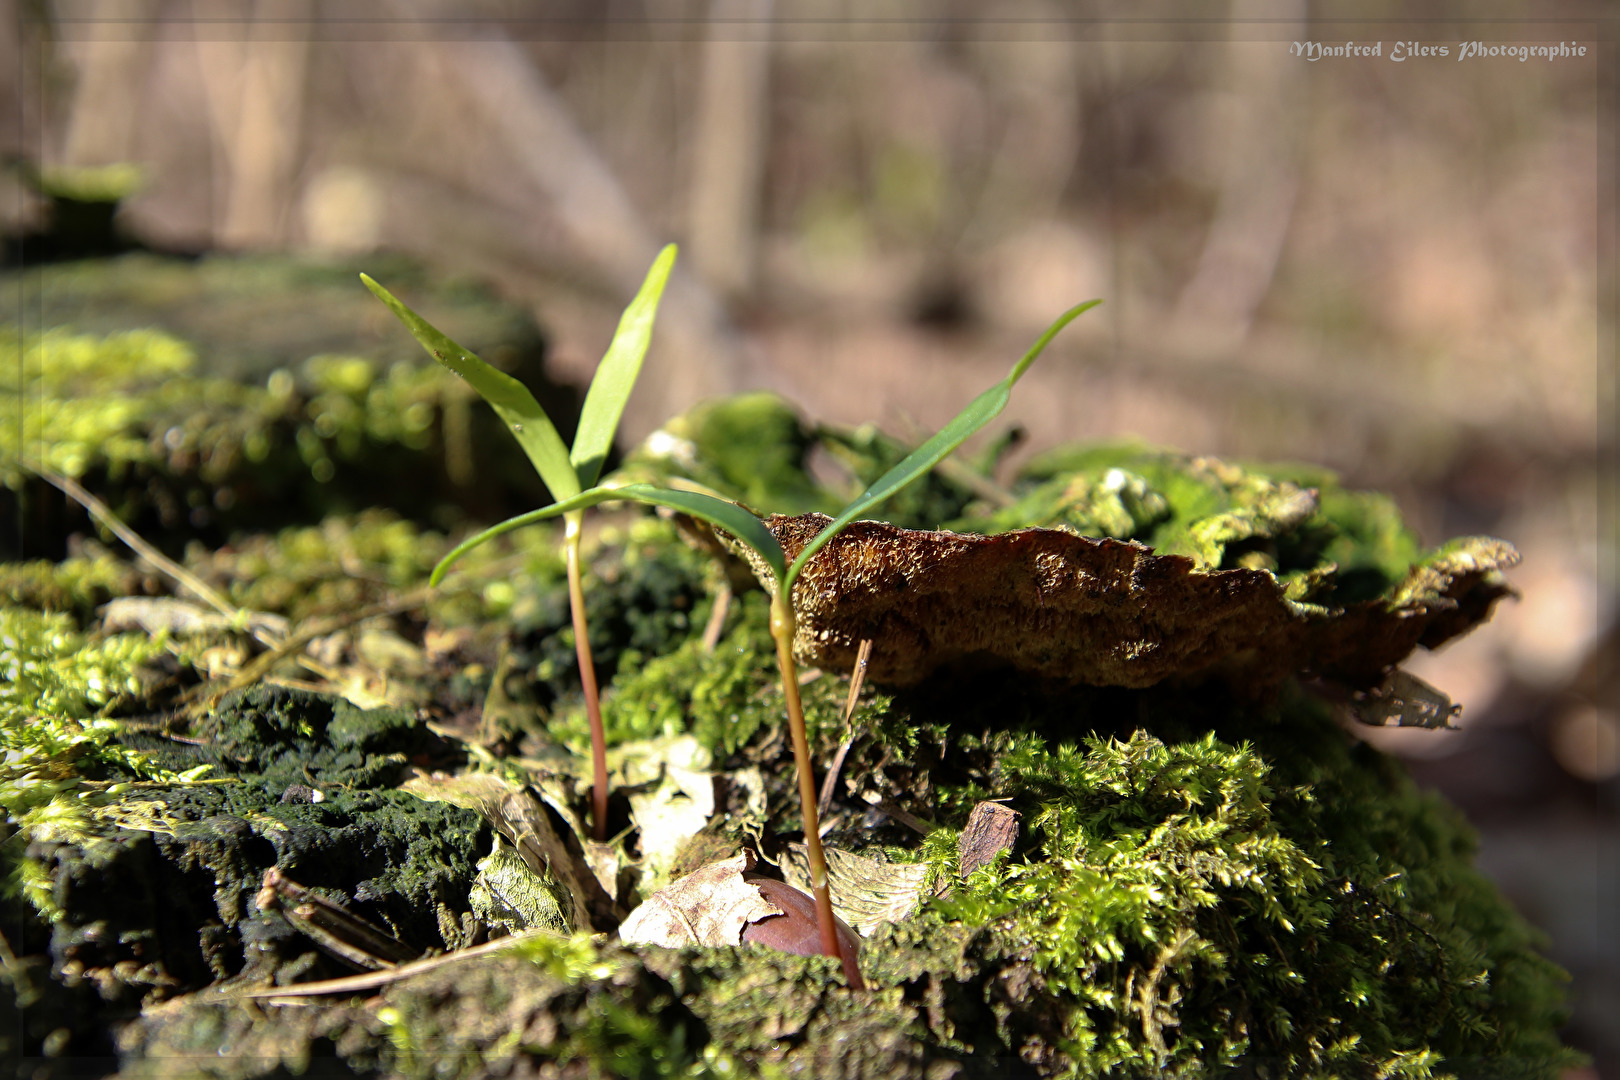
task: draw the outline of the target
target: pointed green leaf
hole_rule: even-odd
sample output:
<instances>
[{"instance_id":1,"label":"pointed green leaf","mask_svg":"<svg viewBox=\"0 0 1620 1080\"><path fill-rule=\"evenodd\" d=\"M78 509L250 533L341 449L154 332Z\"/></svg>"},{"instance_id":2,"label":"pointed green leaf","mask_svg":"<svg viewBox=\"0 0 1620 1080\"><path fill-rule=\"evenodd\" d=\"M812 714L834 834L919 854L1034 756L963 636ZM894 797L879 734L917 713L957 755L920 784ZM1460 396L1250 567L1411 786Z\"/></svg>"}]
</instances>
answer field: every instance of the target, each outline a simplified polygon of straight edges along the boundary
<instances>
[{"instance_id":1,"label":"pointed green leaf","mask_svg":"<svg viewBox=\"0 0 1620 1080\"><path fill-rule=\"evenodd\" d=\"M1010 397L1011 389L1059 331L1079 315L1102 302L1095 300L1075 306L1059 317L1024 355L1003 380L982 393L939 431L868 488L807 544L789 568L782 588L790 596L793 583L808 560L849 524L929 471L1003 410Z\"/></svg>"},{"instance_id":2,"label":"pointed green leaf","mask_svg":"<svg viewBox=\"0 0 1620 1080\"><path fill-rule=\"evenodd\" d=\"M431 574L429 585L436 586L453 563L468 551L495 537L524 526L610 501L634 501L656 506L667 506L725 529L760 553L781 581L785 574L785 557L781 546L759 518L736 504L700 493L667 489L651 485L635 484L616 488L596 487L573 497L504 521L462 542L438 563Z\"/></svg>"},{"instance_id":3,"label":"pointed green leaf","mask_svg":"<svg viewBox=\"0 0 1620 1080\"><path fill-rule=\"evenodd\" d=\"M663 249L652 266L639 292L624 312L613 339L593 378L585 400L571 455L581 489L588 488L599 478L628 399L633 389L650 343L657 309L677 254L676 245L670 244Z\"/></svg>"},{"instance_id":4,"label":"pointed green leaf","mask_svg":"<svg viewBox=\"0 0 1620 1080\"><path fill-rule=\"evenodd\" d=\"M488 402L518 441L555 499L566 499L578 494L582 489L566 448L549 417L523 383L493 367L448 338L367 275L359 275L370 290L388 306L431 356L450 371L468 381Z\"/></svg>"}]
</instances>

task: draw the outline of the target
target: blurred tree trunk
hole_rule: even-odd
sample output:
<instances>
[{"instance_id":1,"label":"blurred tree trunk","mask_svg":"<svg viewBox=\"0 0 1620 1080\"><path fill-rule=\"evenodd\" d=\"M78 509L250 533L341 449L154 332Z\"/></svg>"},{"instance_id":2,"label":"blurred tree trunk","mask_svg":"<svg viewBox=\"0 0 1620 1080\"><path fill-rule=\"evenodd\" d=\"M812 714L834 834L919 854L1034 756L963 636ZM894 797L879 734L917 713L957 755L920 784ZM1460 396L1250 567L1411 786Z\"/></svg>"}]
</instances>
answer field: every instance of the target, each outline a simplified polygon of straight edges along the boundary
<instances>
[{"instance_id":1,"label":"blurred tree trunk","mask_svg":"<svg viewBox=\"0 0 1620 1080\"><path fill-rule=\"evenodd\" d=\"M208 98L207 103L223 165L222 214L216 220L215 241L225 248L262 248L283 243L301 146L311 0L256 0L248 24L246 41L198 41L196 46Z\"/></svg>"},{"instance_id":2,"label":"blurred tree trunk","mask_svg":"<svg viewBox=\"0 0 1620 1080\"><path fill-rule=\"evenodd\" d=\"M424 42L421 46L441 77L455 81L474 109L473 116L440 115L439 121L480 126L485 141L498 145L502 155L513 161L563 235L577 262L600 269L623 304L633 295L660 247L660 240L528 56L509 39ZM647 365L623 424L628 438L646 434L659 422L705 398L732 392L740 386L741 348L717 299L688 268L678 266L660 311L657 361Z\"/></svg>"},{"instance_id":3,"label":"blurred tree trunk","mask_svg":"<svg viewBox=\"0 0 1620 1080\"><path fill-rule=\"evenodd\" d=\"M697 110L695 158L688 207L688 228L693 264L698 274L723 297L738 297L752 290L755 282L758 246L758 227L769 121L769 67L772 27L772 0L712 0L709 13L709 36L704 52L702 88Z\"/></svg>"},{"instance_id":4,"label":"blurred tree trunk","mask_svg":"<svg viewBox=\"0 0 1620 1080\"><path fill-rule=\"evenodd\" d=\"M1172 316L1171 340L1190 344L1199 353L1212 354L1239 346L1271 284L1292 215L1298 184L1301 76L1303 65L1272 42L1255 43L1244 40L1250 24L1258 19L1287 20L1278 26L1282 34L1300 38L1306 33L1304 0L1285 0L1281 5L1255 0L1234 0L1231 13L1233 40L1227 47L1225 83L1240 106L1225 142L1224 180L1219 201L1194 274L1181 292Z\"/></svg>"},{"instance_id":5,"label":"blurred tree trunk","mask_svg":"<svg viewBox=\"0 0 1620 1080\"><path fill-rule=\"evenodd\" d=\"M97 166L133 161L136 149L141 94L150 62L150 41L141 21L154 14L150 0L98 0L86 37L69 47L75 54L78 79L73 95L62 150L62 163L72 166ZM133 20L133 25L114 20Z\"/></svg>"}]
</instances>

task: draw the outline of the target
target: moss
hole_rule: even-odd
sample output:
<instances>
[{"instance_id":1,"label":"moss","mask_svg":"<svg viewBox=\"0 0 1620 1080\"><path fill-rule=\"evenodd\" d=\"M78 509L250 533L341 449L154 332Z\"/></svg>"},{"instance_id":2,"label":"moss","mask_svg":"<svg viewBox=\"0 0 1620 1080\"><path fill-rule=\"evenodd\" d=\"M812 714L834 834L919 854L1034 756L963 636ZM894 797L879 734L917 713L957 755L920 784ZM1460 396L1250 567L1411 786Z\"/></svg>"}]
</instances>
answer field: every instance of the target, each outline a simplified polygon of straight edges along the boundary
<instances>
[{"instance_id":1,"label":"moss","mask_svg":"<svg viewBox=\"0 0 1620 1080\"><path fill-rule=\"evenodd\" d=\"M410 260L390 255L368 256L362 264L331 260L312 261L273 255L172 258L138 252L113 259L65 261L28 267L28 289L0 288L0 320L46 327L71 327L81 333L103 336L133 327L151 327L193 344L212 374L246 384L261 383L275 369L293 371L310 356L358 354L385 371L394 361L431 364L408 338L393 332L356 276L364 270L405 292L427 315L470 348L548 393L538 368L545 344L529 313L468 280L432 274ZM0 280L14 285L20 275L7 272ZM552 412L567 418L567 408Z\"/></svg>"},{"instance_id":2,"label":"moss","mask_svg":"<svg viewBox=\"0 0 1620 1080\"><path fill-rule=\"evenodd\" d=\"M338 1004L319 1009L277 1009L268 1013L240 1005L196 1004L143 1025L127 1041L142 1054L121 1075L163 1077L185 1067L208 1076L247 1077L341 1066L341 1075L457 1078L520 1075L641 1078L714 1076L704 1057L705 1030L674 997L667 982L619 954L599 957L592 950L591 965L583 970L552 962L499 957L480 965L458 965L387 988L376 1005Z\"/></svg>"},{"instance_id":3,"label":"moss","mask_svg":"<svg viewBox=\"0 0 1620 1080\"><path fill-rule=\"evenodd\" d=\"M220 587L231 601L244 609L282 614L293 620L348 611L424 586L434 564L452 546L446 536L382 508L351 515L331 515L316 525L289 526L273 533L241 535L230 546L210 551L195 543L186 552L187 568ZM531 620L548 607L552 593L566 598L564 570L554 529L532 528L519 531L472 551L424 605L428 616L442 626L466 626L508 617Z\"/></svg>"},{"instance_id":4,"label":"moss","mask_svg":"<svg viewBox=\"0 0 1620 1080\"><path fill-rule=\"evenodd\" d=\"M19 350L17 334L0 334L0 370L11 373L6 396L12 415L0 417L9 428L23 424L40 463L64 475L84 478L126 520L143 527L160 521L171 534L221 523L229 527L266 521L270 512L281 515L355 498L362 472L375 493L405 482L404 459L397 451L427 451L448 391L438 371L400 366L384 374L363 358L315 358L308 363L307 388L301 392L286 371L255 387L199 372L197 356L188 344L155 330L129 331L98 337L54 329L37 336ZM0 476L6 487L20 491L26 476L14 467ZM334 489L340 462L350 467ZM28 404L26 417L16 411L24 401Z\"/></svg>"},{"instance_id":5,"label":"moss","mask_svg":"<svg viewBox=\"0 0 1620 1080\"><path fill-rule=\"evenodd\" d=\"M976 872L963 890L934 908L947 922L987 928L985 963L1027 966L1060 1026L1045 1047L1078 1074L1207 1070L1243 1063L1261 1074L1285 1076L1355 1073L1426 1075L1443 1061L1472 1075L1552 1075L1567 1058L1553 1033L1561 1013L1557 971L1535 954L1533 936L1470 869L1471 840L1465 827L1386 763L1364 760L1323 720L1311 756L1268 756L1254 745L1230 745L1211 735L1171 744L1138 730L1128 738L1049 747L1037 738L1015 739L999 759L997 792L1025 811L1035 836L1023 858Z\"/></svg>"},{"instance_id":6,"label":"moss","mask_svg":"<svg viewBox=\"0 0 1620 1080\"><path fill-rule=\"evenodd\" d=\"M94 609L116 597L142 592L143 578L131 566L107 554L100 554L92 557L72 557L57 563L41 560L17 563L0 563L0 607L14 607L72 614L80 624L89 619Z\"/></svg>"},{"instance_id":7,"label":"moss","mask_svg":"<svg viewBox=\"0 0 1620 1080\"><path fill-rule=\"evenodd\" d=\"M91 984L112 1008L159 1000L228 979L262 980L346 972L256 899L269 867L372 920L414 950L460 945L460 920L477 873L476 861L490 849L490 829L479 814L391 789L407 753L430 751L435 738L411 718L389 710L359 711L341 700L276 688L255 688L227 699L202 730L205 739L160 750L151 738L138 755L148 767L208 766L234 782L202 784L152 783L117 794L115 789L70 804L77 812L69 823L38 814L22 819L6 853L38 892L35 905L51 917L49 949L54 972L69 988Z\"/></svg>"},{"instance_id":8,"label":"moss","mask_svg":"<svg viewBox=\"0 0 1620 1080\"><path fill-rule=\"evenodd\" d=\"M774 394L760 392L709 401L674 419L627 457L624 472L631 478L661 480L677 477L696 481L763 514L837 513L843 505L905 457L912 449L869 425L853 430L807 424L792 405ZM971 496L963 487L939 475L928 475L883 504L887 519L907 527L930 528L962 513ZM823 483L810 465L818 452L846 475L842 482Z\"/></svg>"},{"instance_id":9,"label":"moss","mask_svg":"<svg viewBox=\"0 0 1620 1080\"><path fill-rule=\"evenodd\" d=\"M139 695L152 675L149 665L172 656L176 650L167 640L140 634L121 634L93 640L80 633L71 615L0 606L0 788L0 807L5 810L4 828L67 821L78 813L70 798L85 778L135 778L176 781L185 771L169 769L117 741L123 726L101 714L122 699ZM197 778L205 769L185 774Z\"/></svg>"},{"instance_id":10,"label":"moss","mask_svg":"<svg viewBox=\"0 0 1620 1080\"><path fill-rule=\"evenodd\" d=\"M1315 700L1290 684L1267 706L1242 703L1218 688L1056 689L1004 675L963 677L864 699L830 820L838 845L927 862L950 895L866 939L862 961L874 991L849 992L828 961L750 949L632 950L586 939L533 941L522 954L452 964L354 1000L305 1009L226 1002L207 991L136 1018L136 1006L199 989L345 973L278 914L257 909L257 886L270 865L419 949L457 944L492 833L477 815L392 789L406 767L457 769L463 751L404 711L359 709L330 697L261 687L230 698L181 742L108 723L122 695L143 703L148 665L187 662L161 639L87 634L90 608L105 592L137 587L115 564L10 568L4 659L19 675L0 694L27 771L7 774L19 801L1 852L15 892L35 901L22 946L50 957L50 986L98 1010L85 1033L125 1021L124 1070L242 1076L327 1069L370 1075L777 1075L935 1077L958 1075L1552 1076L1574 1059L1557 1044L1561 975L1537 955L1538 938L1472 867L1472 837L1453 810L1415 789L1398 764L1350 741ZM739 594L716 650L701 647L716 571L678 541L671 525L649 518L604 531L592 556L588 596L614 742L692 731L735 783L718 785L720 814L691 850L749 833L774 851L799 829L762 596ZM992 529L1035 518L1177 546L1212 565L1261 563L1314 598L1388 595L1418 552L1388 500L1340 490L1325 473L1248 469L1116 446L1038 461L1014 484L1018 513L980 517L946 484L924 503ZM187 554L189 564L243 605L295 616L349 609L418 586L448 541L394 515L365 513ZM536 529L479 551L421 616L432 630L495 622L556 736L583 740L567 608L553 535ZM956 873L955 835L979 799L1004 798L1023 815L1020 844L962 882ZM816 491L805 457L835 444L765 400L752 418L788 444L769 471L774 494ZM804 687L821 761L837 742L845 680L828 672ZM865 812L885 800L940 827L924 839ZM767 797L764 819L747 806L742 774L756 765ZM842 434L876 462L894 444Z\"/></svg>"},{"instance_id":11,"label":"moss","mask_svg":"<svg viewBox=\"0 0 1620 1080\"><path fill-rule=\"evenodd\" d=\"M1382 495L1344 490L1327 470L1290 466L1243 466L1130 444L1062 447L1035 457L1021 471L1015 485L1021 496L1012 505L952 523L957 529L995 533L1033 525L1074 529L1080 534L1141 541L1162 554L1188 555L1202 568L1227 569L1242 566L1270 570L1284 580L1292 599L1343 605L1381 595L1403 579L1422 551L1416 539L1403 525L1392 501Z\"/></svg>"},{"instance_id":12,"label":"moss","mask_svg":"<svg viewBox=\"0 0 1620 1080\"><path fill-rule=\"evenodd\" d=\"M483 1075L517 1059L624 1075L808 1072L821 1076L997 1075L1016 1068L1042 1075L1200 1075L1239 1067L1256 1075L1552 1076L1572 1058L1558 1047L1559 975L1535 953L1536 938L1470 866L1471 839L1453 812L1415 790L1396 764L1350 742L1308 698L1290 699L1271 715L1166 693L1093 695L1078 722L1106 732L1074 744L1055 734L1075 727L1075 699L1003 699L1001 726L974 731L975 708L996 708L995 689L924 726L910 710L929 706L916 697L875 701L875 737L910 729L911 760L889 763L875 745L856 752L857 785L868 791L889 770L924 767L937 778L933 793L907 792L911 805L958 826L976 798L1005 797L1025 815L1026 842L914 918L868 938L862 964L877 989L863 996L843 988L829 961L750 950L627 951L581 943L534 946L528 970L501 959L467 963L387 989L382 1003L272 1012L268 1021L204 999L144 1022L131 1041L152 1069L202 1045L230 1045L240 1056L208 1060L211 1075L234 1075L270 1057L291 1069L330 1053L354 1070ZM235 718L236 756L275 762L250 741L298 750L309 736L385 749L404 733L383 718L339 720L330 704L313 713ZM242 812L224 786L196 795L232 819ZM949 828L925 849L951 878ZM311 806L269 810L295 833ZM790 813L775 809L772 828L791 830ZM1116 705L1139 703L1128 719Z\"/></svg>"},{"instance_id":13,"label":"moss","mask_svg":"<svg viewBox=\"0 0 1620 1080\"><path fill-rule=\"evenodd\" d=\"M57 472L80 479L139 531L160 536L173 553L187 536L218 544L234 529L271 527L380 503L430 520L451 521L471 509L485 516L535 503L545 496L536 479L506 452L508 438L498 420L405 340L358 334L374 303L349 269L272 259L171 260L133 254L121 259L52 265L26 292L46 297L44 310L21 312L0 301L0 425L22 430L30 455ZM532 383L566 429L578 411L577 395L547 384L539 364L544 345L528 317L474 290L432 281L405 262L386 259L392 280L430 294L428 306L469 343ZM58 546L64 536L60 496L13 465L0 470L0 503L22 503L33 545ZM44 332L23 334L17 327L42 323Z\"/></svg>"}]
</instances>

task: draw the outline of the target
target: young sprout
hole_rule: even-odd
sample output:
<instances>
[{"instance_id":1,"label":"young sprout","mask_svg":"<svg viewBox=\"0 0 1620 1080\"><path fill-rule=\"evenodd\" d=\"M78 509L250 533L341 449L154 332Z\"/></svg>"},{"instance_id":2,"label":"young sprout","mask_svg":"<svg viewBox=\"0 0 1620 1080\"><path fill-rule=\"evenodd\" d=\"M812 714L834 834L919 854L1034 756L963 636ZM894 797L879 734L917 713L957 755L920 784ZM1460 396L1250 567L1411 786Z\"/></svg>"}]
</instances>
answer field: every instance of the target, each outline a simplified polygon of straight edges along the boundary
<instances>
[{"instance_id":1,"label":"young sprout","mask_svg":"<svg viewBox=\"0 0 1620 1080\"><path fill-rule=\"evenodd\" d=\"M594 488L547 507L510 519L471 538L446 555L429 580L435 582L463 552L497 535L560 514L568 514L611 500L625 500L672 508L725 530L756 551L774 573L770 623L787 711L800 792L802 814L820 937L825 955L839 957L851 986L863 986L854 958L840 949L832 908L824 853L820 842L817 797L792 646L797 628L792 589L808 561L851 523L928 472L1003 410L1017 381L1063 327L1101 301L1091 301L1072 308L1054 322L1002 380L982 393L949 423L863 492L805 546L790 565L783 548L761 519L738 505L709 495L642 484Z\"/></svg>"},{"instance_id":2,"label":"young sprout","mask_svg":"<svg viewBox=\"0 0 1620 1080\"><path fill-rule=\"evenodd\" d=\"M393 311L434 359L470 384L487 400L523 448L557 504L575 498L597 482L648 348L656 311L677 254L675 244L662 249L635 298L626 309L587 393L572 449L565 448L555 426L527 388L449 339L366 275L360 275L367 287ZM598 843L606 840L608 795L604 733L596 675L589 643L580 562L580 548L583 505L563 510L567 575L576 650L591 736L593 776L593 834ZM456 549L457 555L494 534L486 533ZM435 586L442 575L442 563L431 579Z\"/></svg>"}]
</instances>

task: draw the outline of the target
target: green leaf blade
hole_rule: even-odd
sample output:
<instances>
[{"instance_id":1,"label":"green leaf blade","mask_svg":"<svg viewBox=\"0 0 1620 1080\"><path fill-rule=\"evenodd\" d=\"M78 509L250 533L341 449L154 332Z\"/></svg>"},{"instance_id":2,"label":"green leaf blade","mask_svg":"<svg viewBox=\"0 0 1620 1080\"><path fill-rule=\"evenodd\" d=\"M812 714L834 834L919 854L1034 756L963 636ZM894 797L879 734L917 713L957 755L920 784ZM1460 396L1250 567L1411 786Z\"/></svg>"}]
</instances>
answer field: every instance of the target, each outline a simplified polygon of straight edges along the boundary
<instances>
[{"instance_id":1,"label":"green leaf blade","mask_svg":"<svg viewBox=\"0 0 1620 1080\"><path fill-rule=\"evenodd\" d=\"M677 255L677 245L669 244L659 253L638 293L625 310L611 343L593 378L585 400L570 459L582 489L594 485L611 450L617 428L649 347L658 307Z\"/></svg>"},{"instance_id":2,"label":"green leaf blade","mask_svg":"<svg viewBox=\"0 0 1620 1080\"><path fill-rule=\"evenodd\" d=\"M463 541L436 565L429 579L430 586L437 586L451 565L468 551L506 532L610 501L634 501L649 505L669 507L725 529L761 554L781 582L786 574L785 555L778 541L758 517L734 503L699 493L673 490L645 484L634 484L621 487L595 487L570 498L506 520Z\"/></svg>"},{"instance_id":3,"label":"green leaf blade","mask_svg":"<svg viewBox=\"0 0 1620 1080\"><path fill-rule=\"evenodd\" d=\"M515 437L555 499L567 499L579 494L581 487L567 449L548 415L520 381L496 369L446 336L368 276L360 274L362 281L396 316L430 355L440 364L468 382L488 402Z\"/></svg>"},{"instance_id":4,"label":"green leaf blade","mask_svg":"<svg viewBox=\"0 0 1620 1080\"><path fill-rule=\"evenodd\" d=\"M790 596L793 583L810 558L848 525L932 469L1003 410L1010 398L1012 388L1056 335L1079 315L1101 303L1094 299L1071 308L1056 320L1014 366L1005 378L982 393L934 435L866 489L805 546L789 568L782 587Z\"/></svg>"}]
</instances>

